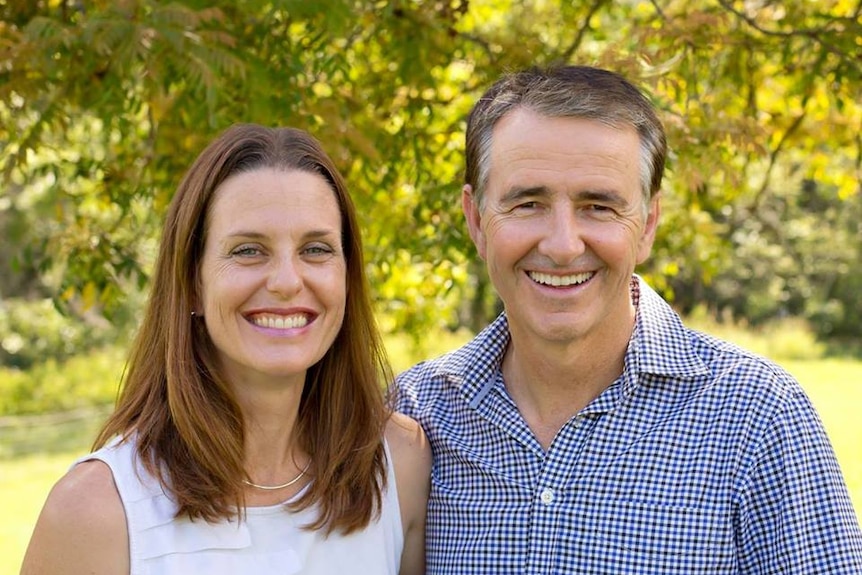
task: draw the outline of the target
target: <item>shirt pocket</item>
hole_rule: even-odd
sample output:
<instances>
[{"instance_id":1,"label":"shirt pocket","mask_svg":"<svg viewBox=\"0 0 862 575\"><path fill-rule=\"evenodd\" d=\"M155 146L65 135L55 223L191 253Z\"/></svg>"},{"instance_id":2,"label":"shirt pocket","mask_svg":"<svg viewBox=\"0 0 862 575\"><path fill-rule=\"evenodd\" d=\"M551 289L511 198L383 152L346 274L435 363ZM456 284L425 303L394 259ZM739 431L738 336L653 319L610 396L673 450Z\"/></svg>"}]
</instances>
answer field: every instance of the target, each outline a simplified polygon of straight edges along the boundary
<instances>
[{"instance_id":1,"label":"shirt pocket","mask_svg":"<svg viewBox=\"0 0 862 575\"><path fill-rule=\"evenodd\" d=\"M734 572L735 564L732 524L729 512L721 510L692 507L679 507L649 502L631 501L602 502L600 512L595 517L595 537L612 561L616 560L626 572L659 572L667 574L682 574Z\"/></svg>"}]
</instances>

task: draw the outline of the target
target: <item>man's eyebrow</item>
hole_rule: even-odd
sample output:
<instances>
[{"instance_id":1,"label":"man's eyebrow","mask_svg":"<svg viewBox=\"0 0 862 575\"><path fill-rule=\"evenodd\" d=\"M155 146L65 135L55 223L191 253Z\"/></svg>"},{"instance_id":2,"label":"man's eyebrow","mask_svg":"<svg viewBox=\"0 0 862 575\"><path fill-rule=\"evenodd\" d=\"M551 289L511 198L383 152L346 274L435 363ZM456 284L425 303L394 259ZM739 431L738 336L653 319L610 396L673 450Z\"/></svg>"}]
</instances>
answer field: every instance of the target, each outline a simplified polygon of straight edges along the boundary
<instances>
[{"instance_id":1,"label":"man's eyebrow","mask_svg":"<svg viewBox=\"0 0 862 575\"><path fill-rule=\"evenodd\" d=\"M627 201L621 194L614 190L610 189L588 189L573 193L571 197L581 202L591 202L615 205L624 205ZM500 200L501 204L510 204L525 200L546 197L551 194L550 190L545 186L530 186L528 187L514 187L503 194Z\"/></svg>"},{"instance_id":2,"label":"man's eyebrow","mask_svg":"<svg viewBox=\"0 0 862 575\"><path fill-rule=\"evenodd\" d=\"M548 196L550 192L545 186L531 186L529 187L515 187L510 189L502 195L500 201L504 204L514 203L526 199Z\"/></svg>"},{"instance_id":3,"label":"man's eyebrow","mask_svg":"<svg viewBox=\"0 0 862 575\"><path fill-rule=\"evenodd\" d=\"M592 202L617 205L622 205L626 203L626 199L622 195L615 191L610 189L597 189L593 190L583 190L574 194L578 200Z\"/></svg>"}]
</instances>

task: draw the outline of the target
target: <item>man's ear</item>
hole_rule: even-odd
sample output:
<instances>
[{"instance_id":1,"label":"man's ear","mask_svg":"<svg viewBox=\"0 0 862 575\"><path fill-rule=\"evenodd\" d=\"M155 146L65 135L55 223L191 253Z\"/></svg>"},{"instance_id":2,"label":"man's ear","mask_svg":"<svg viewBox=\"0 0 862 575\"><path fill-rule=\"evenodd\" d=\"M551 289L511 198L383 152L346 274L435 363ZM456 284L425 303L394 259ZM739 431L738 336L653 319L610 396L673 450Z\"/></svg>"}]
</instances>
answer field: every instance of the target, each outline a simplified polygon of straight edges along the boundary
<instances>
[{"instance_id":1,"label":"man's ear","mask_svg":"<svg viewBox=\"0 0 862 575\"><path fill-rule=\"evenodd\" d=\"M481 215L479 206L474 196L472 186L466 183L462 189L462 194L461 198L462 204L462 209L464 213L469 233L477 249L479 256L484 260L486 255L485 244L485 237L481 227Z\"/></svg>"},{"instance_id":2,"label":"man's ear","mask_svg":"<svg viewBox=\"0 0 862 575\"><path fill-rule=\"evenodd\" d=\"M639 242L637 258L637 264L643 263L649 256L655 239L656 233L660 219L660 192L657 192L649 201L648 210L644 227Z\"/></svg>"}]
</instances>

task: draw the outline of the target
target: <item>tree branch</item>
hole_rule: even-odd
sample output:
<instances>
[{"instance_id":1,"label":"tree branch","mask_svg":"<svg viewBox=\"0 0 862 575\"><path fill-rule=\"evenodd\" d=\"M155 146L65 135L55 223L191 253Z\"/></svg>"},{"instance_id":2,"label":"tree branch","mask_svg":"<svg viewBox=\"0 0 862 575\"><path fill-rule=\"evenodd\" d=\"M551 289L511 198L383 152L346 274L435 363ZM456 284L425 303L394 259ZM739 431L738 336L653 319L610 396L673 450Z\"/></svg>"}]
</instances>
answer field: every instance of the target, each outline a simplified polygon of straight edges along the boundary
<instances>
[{"instance_id":1,"label":"tree branch","mask_svg":"<svg viewBox=\"0 0 862 575\"><path fill-rule=\"evenodd\" d=\"M777 163L778 158L789 138L798 130L807 114L807 105L815 89L813 81L809 81L806 91L802 98L801 105L802 111L791 123L769 156L769 162L764 175L762 183L755 196L750 206L751 213L757 210L768 190L769 185L774 167ZM812 72L808 76L809 79L815 78L819 76L826 57L825 53L821 53L812 68Z\"/></svg>"},{"instance_id":2,"label":"tree branch","mask_svg":"<svg viewBox=\"0 0 862 575\"><path fill-rule=\"evenodd\" d=\"M601 8L608 0L595 0L590 7L586 17L575 38L566 50L561 54L561 62L567 62L582 43L586 34L590 29L590 20Z\"/></svg>"},{"instance_id":3,"label":"tree branch","mask_svg":"<svg viewBox=\"0 0 862 575\"><path fill-rule=\"evenodd\" d=\"M660 18L661 20L666 21L667 21L667 19L661 7L656 0L650 0L650 3L653 7Z\"/></svg>"},{"instance_id":4,"label":"tree branch","mask_svg":"<svg viewBox=\"0 0 862 575\"><path fill-rule=\"evenodd\" d=\"M856 54L850 54L846 53L832 43L828 42L824 39L824 35L835 32L832 28L827 25L819 28L804 28L796 30L786 31L770 29L764 27L757 23L755 19L744 12L733 7L728 0L719 0L719 4L724 8L753 29L767 36L786 38L802 37L807 38L822 46L826 50L844 60L847 60L858 65ZM857 16L861 6L857 6Z\"/></svg>"}]
</instances>

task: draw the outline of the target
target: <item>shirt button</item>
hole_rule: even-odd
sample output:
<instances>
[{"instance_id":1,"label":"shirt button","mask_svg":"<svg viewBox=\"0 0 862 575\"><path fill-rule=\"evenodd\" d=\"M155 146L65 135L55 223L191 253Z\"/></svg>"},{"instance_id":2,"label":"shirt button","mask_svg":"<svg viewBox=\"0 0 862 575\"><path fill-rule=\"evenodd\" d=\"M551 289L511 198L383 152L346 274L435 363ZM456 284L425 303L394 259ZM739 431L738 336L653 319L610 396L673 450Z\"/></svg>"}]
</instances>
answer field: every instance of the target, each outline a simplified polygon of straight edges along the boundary
<instances>
[{"instance_id":1,"label":"shirt button","mask_svg":"<svg viewBox=\"0 0 862 575\"><path fill-rule=\"evenodd\" d=\"M555 495L553 489L549 488L544 488L540 495L540 499L542 503L546 505L550 505L554 501Z\"/></svg>"}]
</instances>

